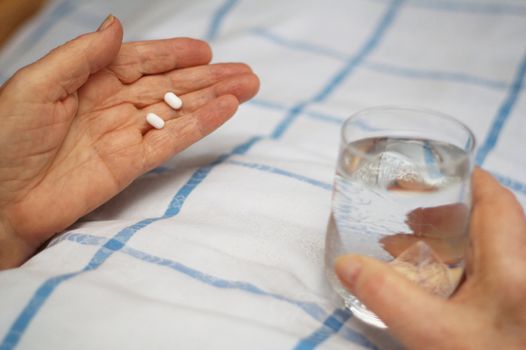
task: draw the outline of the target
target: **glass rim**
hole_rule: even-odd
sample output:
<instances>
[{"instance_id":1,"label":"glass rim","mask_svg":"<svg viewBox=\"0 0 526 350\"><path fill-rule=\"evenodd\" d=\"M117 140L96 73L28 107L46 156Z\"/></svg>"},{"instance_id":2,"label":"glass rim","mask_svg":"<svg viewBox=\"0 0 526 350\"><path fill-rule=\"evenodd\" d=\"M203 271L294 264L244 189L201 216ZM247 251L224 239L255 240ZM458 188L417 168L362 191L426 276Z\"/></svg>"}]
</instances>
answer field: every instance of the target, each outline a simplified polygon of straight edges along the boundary
<instances>
[{"instance_id":1,"label":"glass rim","mask_svg":"<svg viewBox=\"0 0 526 350\"><path fill-rule=\"evenodd\" d=\"M368 160L373 160L372 156L352 146L346 136L345 131L348 125L358 118L362 114L366 112L376 112L386 110L407 111L424 113L433 117L448 121L458 125L462 129L466 132L469 140L471 140L469 149L462 149L466 153L456 161L454 163L460 163L467 158L472 159L476 145L476 139L472 131L466 124L452 116L445 113L423 107L400 105L381 105L377 106L369 107L358 110L345 120L341 128L341 140L345 143L345 148L351 151L352 153Z\"/></svg>"}]
</instances>

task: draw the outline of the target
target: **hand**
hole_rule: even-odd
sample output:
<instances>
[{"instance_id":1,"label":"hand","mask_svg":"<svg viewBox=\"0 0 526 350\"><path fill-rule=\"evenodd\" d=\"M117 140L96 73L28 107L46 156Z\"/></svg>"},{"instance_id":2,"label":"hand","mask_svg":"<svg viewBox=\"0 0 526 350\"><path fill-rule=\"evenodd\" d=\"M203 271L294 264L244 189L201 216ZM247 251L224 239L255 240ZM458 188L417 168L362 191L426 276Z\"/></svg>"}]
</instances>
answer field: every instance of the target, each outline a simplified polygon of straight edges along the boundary
<instances>
[{"instance_id":1,"label":"hand","mask_svg":"<svg viewBox=\"0 0 526 350\"><path fill-rule=\"evenodd\" d=\"M122 44L122 26L116 18L110 16L97 32L86 34L56 49L40 60L20 70L0 90L0 268L16 266L29 257L42 243L118 193L140 175L157 166L214 130L234 114L239 103L251 98L258 91L259 81L249 68L242 64L222 64L208 65L211 55L209 46L204 42L185 38ZM166 91L173 91L183 99L182 110L174 111L162 101ZM167 121L164 129L155 130L145 122L147 112L154 112Z\"/></svg>"},{"instance_id":2,"label":"hand","mask_svg":"<svg viewBox=\"0 0 526 350\"><path fill-rule=\"evenodd\" d=\"M465 233L469 223L469 211L467 206L463 203L453 204L433 207L419 208L414 210L408 214L406 222L413 233L409 234L405 233L399 233L382 237L379 241L385 251L389 253L393 258L396 258L419 241L425 242L444 263L451 264L455 264L463 259L468 240Z\"/></svg>"},{"instance_id":3,"label":"hand","mask_svg":"<svg viewBox=\"0 0 526 350\"><path fill-rule=\"evenodd\" d=\"M470 230L471 244L467 258L466 280L448 301L427 293L391 269L388 265L368 257L350 255L339 258L335 266L336 273L347 288L384 321L391 333L410 349L526 349L526 275L526 221L524 212L512 193L502 187L487 172L477 169L473 175L474 201Z\"/></svg>"}]
</instances>

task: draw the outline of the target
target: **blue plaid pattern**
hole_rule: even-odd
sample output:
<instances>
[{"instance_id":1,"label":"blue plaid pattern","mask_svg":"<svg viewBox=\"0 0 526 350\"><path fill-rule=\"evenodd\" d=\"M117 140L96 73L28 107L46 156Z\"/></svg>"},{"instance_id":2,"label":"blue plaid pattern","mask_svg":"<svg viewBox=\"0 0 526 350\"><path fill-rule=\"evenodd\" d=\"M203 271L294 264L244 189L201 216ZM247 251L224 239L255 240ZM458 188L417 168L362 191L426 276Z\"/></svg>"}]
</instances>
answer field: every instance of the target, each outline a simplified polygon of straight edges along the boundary
<instances>
[{"instance_id":1,"label":"blue plaid pattern","mask_svg":"<svg viewBox=\"0 0 526 350\"><path fill-rule=\"evenodd\" d=\"M366 334L349 312L333 305L327 294L320 299L314 292L309 298L298 298L258 285L258 281L230 278L194 267L170 257L151 252L145 241L160 239L153 232L162 231L161 224L172 229L172 235L182 235L180 225L191 219L180 215L194 212L199 216L199 204L191 198L199 196L201 204L205 192L221 186L222 174L240 174L246 177L261 176L279 184L283 189L298 188L305 192L316 191L312 198L321 200L317 205L326 205L330 196L332 169L335 159L339 126L351 112L375 100L374 91L365 91L373 97L366 101L349 95L359 87L367 90L367 78L403 84L428 84L454 90L460 86L472 100L478 97L496 101L480 121L467 117L464 121L478 132L479 146L475 161L489 170L505 185L515 192L522 203L526 203L526 165L514 164L512 159L500 160L516 150L500 146L499 140L513 138L506 126L512 122L526 130L526 122L520 120L526 111L524 84L526 72L526 42L516 40L506 44L517 47L516 54L509 57L511 77L494 73L482 75L448 66L424 68L388 61L394 57L383 54L401 28L414 19L410 14L416 11L430 21L453 18L470 19L474 24L488 22L507 28L504 22L511 21L510 30L526 30L526 6L518 2L494 2L423 0L377 0L337 1L332 6L364 11L348 15L353 19L368 17L366 28L356 28L360 42L348 46L337 36L318 38L315 32L300 38L301 31L287 30L296 10L310 18L317 17L300 1L290 8L284 5L290 17L281 22L258 18L257 10L271 17L281 2L269 2L266 6L245 0L208 1L200 10L200 18L207 16L200 26L185 28L183 18L174 19L174 25L181 25L172 34L199 36L211 41L219 58L237 60L241 58L266 72L283 72L282 78L262 74L262 93L240 110L230 129L217 133L218 152L188 151L188 160L182 156L147 174L139 180L144 182L174 179L157 198L156 213L133 221L130 217L111 217L111 208L124 206L124 193L94 215L114 222L115 231L90 225L89 221L59 236L41 255L44 263L47 251L77 249L90 252L84 265L75 270L64 268L60 273L51 273L29 293L21 293L13 305L0 290L0 304L14 312L0 316L0 349L32 348L45 337L31 327L51 307L50 298L60 298L59 292L84 276L92 276L122 256L157 270L160 278L168 274L179 274L199 283L200 288L237 292L258 298L251 303L277 302L300 312L295 321L307 318L302 334L294 333L290 338L275 338L275 348L311 349L328 348L386 349L399 347L388 335L372 337ZM1 78L5 81L19 66L30 62L68 36L94 29L107 12L112 12L121 18L127 28L140 12L145 23L130 27L129 39L148 37L148 30L158 18L166 21L167 11L154 10L139 1L96 1L89 5L73 0L57 1L7 48L0 59L3 68ZM196 154L216 157L197 166L184 166ZM434 108L456 106L450 101L464 96L444 96ZM293 66L303 63L286 61L289 54L305 58L307 68ZM25 273L23 268L8 275L0 274L0 282L16 280L17 273ZM179 10L173 2L158 0L158 8L171 8L175 14ZM432 46L435 32L424 32L428 47ZM276 151L288 154L290 158L272 159ZM314 220L311 225L322 234L324 227ZM309 70L318 64L321 72L308 76ZM246 128L240 118L248 118L255 124ZM302 164L318 162L317 172ZM524 141L517 138L515 147L524 149ZM243 44L249 41L255 41L260 46L248 47ZM247 22L246 16L254 11L255 20ZM337 11L326 4L324 9L330 14ZM304 84L306 88L293 91L298 84ZM409 93L416 93L420 85L415 85ZM351 102L344 104L345 96L350 96ZM132 193L137 185L132 185L127 193ZM64 299L64 303L83 302ZM195 18L189 13L188 24ZM493 164L507 164L506 169ZM253 343L253 348L266 348ZM217 302L224 303L218 293ZM271 83L265 87L267 76ZM299 14L298 22L305 21ZM75 336L82 338L80 330Z\"/></svg>"}]
</instances>

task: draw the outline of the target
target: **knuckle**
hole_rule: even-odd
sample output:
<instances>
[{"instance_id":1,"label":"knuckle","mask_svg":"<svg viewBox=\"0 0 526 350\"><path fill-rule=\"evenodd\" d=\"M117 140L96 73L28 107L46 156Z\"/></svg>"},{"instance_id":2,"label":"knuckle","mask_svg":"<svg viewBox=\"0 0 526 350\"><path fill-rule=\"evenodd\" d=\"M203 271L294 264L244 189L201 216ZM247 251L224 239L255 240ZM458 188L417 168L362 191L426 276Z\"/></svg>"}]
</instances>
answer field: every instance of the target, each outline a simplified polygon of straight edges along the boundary
<instances>
[{"instance_id":1,"label":"knuckle","mask_svg":"<svg viewBox=\"0 0 526 350\"><path fill-rule=\"evenodd\" d=\"M22 96L21 92L22 93L28 90L28 88L35 84L36 80L32 76L32 66L30 65L21 68L17 71L14 74L3 86L8 87L8 90L14 92L14 98L17 99Z\"/></svg>"},{"instance_id":2,"label":"knuckle","mask_svg":"<svg viewBox=\"0 0 526 350\"><path fill-rule=\"evenodd\" d=\"M30 73L30 66L25 66L16 71L11 80L13 84L18 84L22 82L27 81L31 74Z\"/></svg>"}]
</instances>

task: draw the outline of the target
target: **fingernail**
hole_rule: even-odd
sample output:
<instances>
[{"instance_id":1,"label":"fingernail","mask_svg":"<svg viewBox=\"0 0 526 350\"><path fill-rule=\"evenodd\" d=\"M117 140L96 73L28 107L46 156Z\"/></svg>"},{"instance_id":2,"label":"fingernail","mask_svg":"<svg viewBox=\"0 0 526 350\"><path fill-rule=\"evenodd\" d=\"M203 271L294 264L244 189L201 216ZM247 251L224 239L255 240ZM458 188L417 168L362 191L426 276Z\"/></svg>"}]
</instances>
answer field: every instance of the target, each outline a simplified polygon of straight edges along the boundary
<instances>
[{"instance_id":1,"label":"fingernail","mask_svg":"<svg viewBox=\"0 0 526 350\"><path fill-rule=\"evenodd\" d=\"M114 16L110 14L106 18L102 23L97 30L99 32L100 32L108 28L113 22L115 18Z\"/></svg>"},{"instance_id":2,"label":"fingernail","mask_svg":"<svg viewBox=\"0 0 526 350\"><path fill-rule=\"evenodd\" d=\"M362 266L361 262L355 257L351 255L348 255L337 258L335 262L335 272L339 279L345 284L349 287L353 287L356 283L359 274L361 270Z\"/></svg>"}]
</instances>

